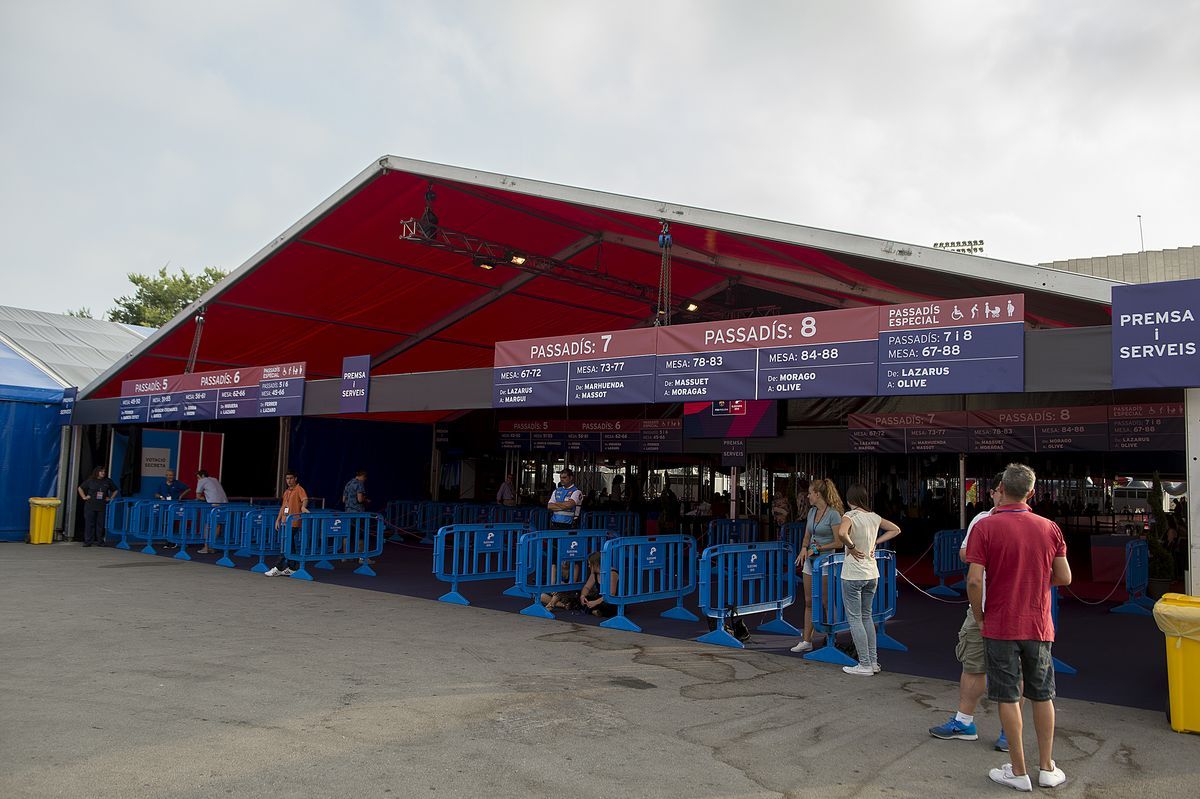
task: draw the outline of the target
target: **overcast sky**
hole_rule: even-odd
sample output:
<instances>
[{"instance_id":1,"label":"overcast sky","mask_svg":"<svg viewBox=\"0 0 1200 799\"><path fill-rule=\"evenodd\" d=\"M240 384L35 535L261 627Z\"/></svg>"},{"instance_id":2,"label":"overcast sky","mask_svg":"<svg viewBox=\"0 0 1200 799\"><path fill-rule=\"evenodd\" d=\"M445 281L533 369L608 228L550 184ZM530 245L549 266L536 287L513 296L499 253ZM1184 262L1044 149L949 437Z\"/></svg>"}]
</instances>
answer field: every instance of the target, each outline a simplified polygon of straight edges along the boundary
<instances>
[{"instance_id":1,"label":"overcast sky","mask_svg":"<svg viewBox=\"0 0 1200 799\"><path fill-rule=\"evenodd\" d=\"M956 238L983 238L991 256L1027 263L1138 251L1138 213L1143 215L1147 250L1200 244L1200 2L994 2L575 2L520 0L481 2L280 2L121 3L0 0L0 231L4 242L0 304L56 311L88 305L99 314L129 288L124 274L176 267L233 269L384 153L922 244Z\"/></svg>"}]
</instances>

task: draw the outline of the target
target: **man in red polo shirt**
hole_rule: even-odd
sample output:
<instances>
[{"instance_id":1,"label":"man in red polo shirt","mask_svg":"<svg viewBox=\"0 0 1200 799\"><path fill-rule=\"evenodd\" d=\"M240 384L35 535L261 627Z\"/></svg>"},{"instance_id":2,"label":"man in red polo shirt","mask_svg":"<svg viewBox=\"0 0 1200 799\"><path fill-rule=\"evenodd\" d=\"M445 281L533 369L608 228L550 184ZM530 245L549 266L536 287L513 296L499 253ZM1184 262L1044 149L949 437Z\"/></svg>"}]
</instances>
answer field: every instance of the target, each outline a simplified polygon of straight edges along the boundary
<instances>
[{"instance_id":1,"label":"man in red polo shirt","mask_svg":"<svg viewBox=\"0 0 1200 799\"><path fill-rule=\"evenodd\" d=\"M1032 512L1026 502L1032 496L1036 477L1032 469L1020 464L1011 464L1004 470L999 500L991 515L975 524L964 559L970 564L966 583L972 611L981 628L985 645L988 698L998 704L1002 725L1007 734L1012 762L990 771L992 781L1023 791L1032 791L1032 783L1024 761L1020 699L1022 680L1025 697L1031 701L1039 752L1039 786L1056 787L1067 779L1052 759L1055 713L1053 703L1055 688L1051 649L1055 634L1051 614L1051 587L1070 585L1071 577L1062 530L1053 522ZM982 603L984 572L988 578L986 614Z\"/></svg>"}]
</instances>

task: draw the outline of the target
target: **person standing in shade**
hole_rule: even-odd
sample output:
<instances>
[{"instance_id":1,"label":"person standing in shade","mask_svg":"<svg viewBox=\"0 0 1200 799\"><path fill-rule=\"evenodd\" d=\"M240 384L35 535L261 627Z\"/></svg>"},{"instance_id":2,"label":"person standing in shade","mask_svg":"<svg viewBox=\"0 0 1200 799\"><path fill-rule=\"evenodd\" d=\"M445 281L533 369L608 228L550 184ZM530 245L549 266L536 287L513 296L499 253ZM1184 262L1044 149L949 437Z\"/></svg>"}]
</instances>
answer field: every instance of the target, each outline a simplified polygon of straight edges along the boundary
<instances>
[{"instance_id":1,"label":"person standing in shade","mask_svg":"<svg viewBox=\"0 0 1200 799\"><path fill-rule=\"evenodd\" d=\"M205 501L211 505L228 503L228 497L218 480L210 476L206 470L200 468L197 472L196 500ZM206 544L198 552L202 554L209 554L213 551ZM175 548L175 544L167 544L164 548Z\"/></svg>"},{"instance_id":2,"label":"person standing in shade","mask_svg":"<svg viewBox=\"0 0 1200 799\"><path fill-rule=\"evenodd\" d=\"M968 605L965 618L959 630L956 657L962 665L959 687L959 704L957 713L944 724L929 729L930 736L944 740L978 740L978 733L974 718L975 710L986 689L986 647L973 613ZM974 529L979 521L991 515L992 507L977 514L969 523L959 551L959 558L965 563L967 545ZM989 494L994 505L1001 495L1003 472L995 474ZM998 751L1008 751L1008 743L1002 726L997 742L993 746ZM986 581L981 605L986 611Z\"/></svg>"},{"instance_id":3,"label":"person standing in shade","mask_svg":"<svg viewBox=\"0 0 1200 799\"><path fill-rule=\"evenodd\" d=\"M496 495L496 501L498 504L511 507L516 505L516 495L514 487L514 475L509 472L501 484Z\"/></svg>"},{"instance_id":4,"label":"person standing in shade","mask_svg":"<svg viewBox=\"0 0 1200 799\"><path fill-rule=\"evenodd\" d=\"M105 516L107 503L119 495L119 490L115 483L107 477L107 470L103 467L95 467L90 475L77 489L78 494L84 502L84 540L83 547L105 546Z\"/></svg>"},{"instance_id":5,"label":"person standing in shade","mask_svg":"<svg viewBox=\"0 0 1200 799\"><path fill-rule=\"evenodd\" d=\"M181 500L185 499L191 490L186 484L181 481L176 480L176 476L173 470L168 469L165 474L165 479L160 485L155 494L155 498L168 501Z\"/></svg>"},{"instance_id":6,"label":"person standing in shade","mask_svg":"<svg viewBox=\"0 0 1200 799\"><path fill-rule=\"evenodd\" d=\"M227 495L218 480L210 476L206 470L200 468L197 472L196 498L212 504L224 504L228 502Z\"/></svg>"},{"instance_id":7,"label":"person standing in shade","mask_svg":"<svg viewBox=\"0 0 1200 799\"><path fill-rule=\"evenodd\" d=\"M578 527L583 500L583 494L575 484L573 472L568 468L564 468L559 474L560 482L553 492L547 506L551 513L551 527L558 529L568 529Z\"/></svg>"},{"instance_id":8,"label":"person standing in shade","mask_svg":"<svg viewBox=\"0 0 1200 799\"><path fill-rule=\"evenodd\" d=\"M813 577L812 564L815 558L836 550L839 546L835 539L835 531L842 522L843 503L835 486L830 479L815 479L810 484L808 494L809 508L801 551L795 561L795 566L802 566L805 607L804 638L789 650L795 653L804 653L813 649L814 629L813 625L812 584ZM833 586L826 586L826 590L832 590Z\"/></svg>"},{"instance_id":9,"label":"person standing in shade","mask_svg":"<svg viewBox=\"0 0 1200 799\"><path fill-rule=\"evenodd\" d=\"M370 502L366 487L367 473L364 469L356 472L355 477L344 486L343 493L343 502L345 511L359 513L366 512L366 507Z\"/></svg>"},{"instance_id":10,"label":"person standing in shade","mask_svg":"<svg viewBox=\"0 0 1200 799\"><path fill-rule=\"evenodd\" d=\"M966 560L969 564L967 589L973 615L980 626L986 649L987 697L998 704L1001 720L1010 745L1011 762L990 771L988 776L995 782L1025 792L1033 790L1023 751L1021 693L1031 701L1039 755L1038 786L1054 788L1067 780L1053 759L1055 679L1051 653L1055 632L1052 617L1052 587L1069 585L1072 579L1063 533L1056 523L1033 513L1026 502L1033 494L1036 476L1030 467L1011 463L1004 471L999 501L990 516L978 522L967 545ZM987 576L987 612L983 604L984 572Z\"/></svg>"},{"instance_id":11,"label":"person standing in shade","mask_svg":"<svg viewBox=\"0 0 1200 799\"><path fill-rule=\"evenodd\" d=\"M845 556L841 572L841 588L846 616L858 655L857 665L842 667L845 673L858 676L872 676L881 670L877 655L875 626L872 620L873 604L879 576L875 553L876 546L897 536L901 532L898 526L872 512L869 506L869 496L864 485L854 485L847 491L847 502L850 508L843 516L836 532L838 541L844 548Z\"/></svg>"},{"instance_id":12,"label":"person standing in shade","mask_svg":"<svg viewBox=\"0 0 1200 799\"><path fill-rule=\"evenodd\" d=\"M308 512L308 496L304 488L299 484L298 477L294 472L288 470L285 474L285 488L280 509L275 522L275 528L278 530L288 517ZM277 576L289 576L299 569L299 563L287 559L282 553L275 566L263 574L270 577ZM300 528L300 518L293 518L287 530L281 531L281 550L286 551L285 536L289 537L294 547L296 531Z\"/></svg>"},{"instance_id":13,"label":"person standing in shade","mask_svg":"<svg viewBox=\"0 0 1200 799\"><path fill-rule=\"evenodd\" d=\"M658 533L663 534L678 534L680 526L681 505L678 497L667 481L660 496L660 507L658 519Z\"/></svg>"}]
</instances>

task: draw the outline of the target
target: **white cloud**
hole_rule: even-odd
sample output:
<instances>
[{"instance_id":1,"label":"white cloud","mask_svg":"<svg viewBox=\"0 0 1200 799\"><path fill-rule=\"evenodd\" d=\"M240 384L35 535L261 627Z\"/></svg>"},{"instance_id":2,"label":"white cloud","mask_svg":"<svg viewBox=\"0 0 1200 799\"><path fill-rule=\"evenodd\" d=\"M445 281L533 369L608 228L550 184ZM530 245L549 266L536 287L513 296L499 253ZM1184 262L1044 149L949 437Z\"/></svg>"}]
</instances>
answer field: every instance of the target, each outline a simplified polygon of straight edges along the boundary
<instances>
[{"instance_id":1,"label":"white cloud","mask_svg":"<svg viewBox=\"0 0 1200 799\"><path fill-rule=\"evenodd\" d=\"M1029 262L1135 250L1140 212L1151 249L1197 244L1200 121L1200 3L1073 2L637 3L488 2L300 4L280 1L244 4L74 3L5 4L0 11L0 87L7 115L0 132L0 231L6 243L3 303L58 310L85 304L100 309L125 290L124 274L162 265L235 267L381 154L388 153L913 242L980 236L994 256Z\"/></svg>"}]
</instances>

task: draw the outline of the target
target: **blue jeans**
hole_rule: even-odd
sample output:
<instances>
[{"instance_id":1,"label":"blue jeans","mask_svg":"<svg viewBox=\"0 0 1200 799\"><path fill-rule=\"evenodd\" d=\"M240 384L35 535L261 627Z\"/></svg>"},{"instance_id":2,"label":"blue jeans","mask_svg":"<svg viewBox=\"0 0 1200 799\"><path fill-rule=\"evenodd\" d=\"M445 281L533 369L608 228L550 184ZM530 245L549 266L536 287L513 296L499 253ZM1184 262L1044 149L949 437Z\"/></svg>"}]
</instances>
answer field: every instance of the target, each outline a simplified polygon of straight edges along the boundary
<instances>
[{"instance_id":1,"label":"blue jeans","mask_svg":"<svg viewBox=\"0 0 1200 799\"><path fill-rule=\"evenodd\" d=\"M871 619L874 596L877 589L878 579L862 580L842 579L843 602L852 637L857 650L859 665L872 666L877 664L876 630Z\"/></svg>"}]
</instances>

